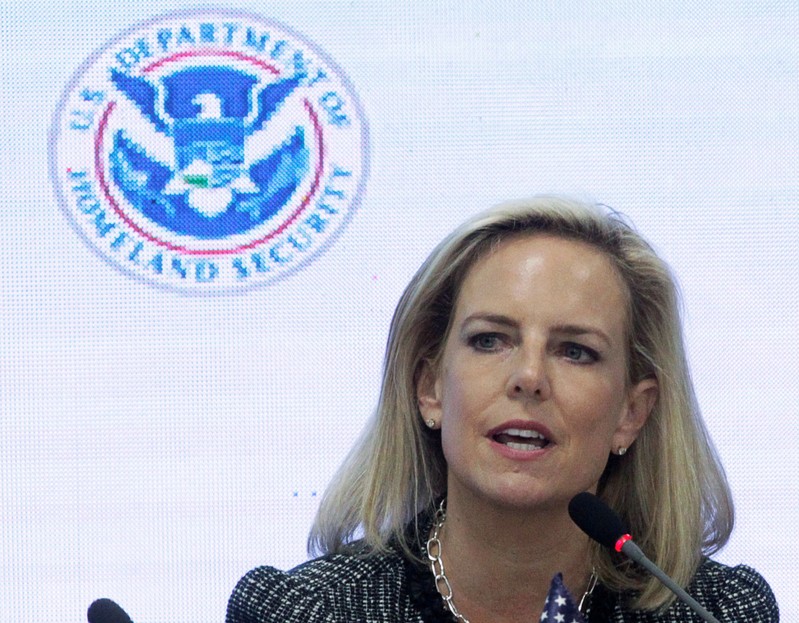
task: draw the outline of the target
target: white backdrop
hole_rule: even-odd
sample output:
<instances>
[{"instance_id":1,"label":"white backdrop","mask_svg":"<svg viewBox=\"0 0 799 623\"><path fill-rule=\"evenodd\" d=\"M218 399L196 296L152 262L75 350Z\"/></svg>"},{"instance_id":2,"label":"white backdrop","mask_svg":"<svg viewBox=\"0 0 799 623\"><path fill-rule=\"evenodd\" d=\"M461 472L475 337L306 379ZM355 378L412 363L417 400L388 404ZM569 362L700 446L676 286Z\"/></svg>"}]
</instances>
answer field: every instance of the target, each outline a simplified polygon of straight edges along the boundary
<instances>
[{"instance_id":1,"label":"white backdrop","mask_svg":"<svg viewBox=\"0 0 799 623\"><path fill-rule=\"evenodd\" d=\"M222 622L227 597L239 576L258 563L289 567L305 559L305 538L318 496L374 406L388 320L404 284L435 243L467 215L504 199L548 191L587 195L624 211L672 264L683 286L690 356L700 401L733 485L738 510L736 530L720 561L752 564L771 581L786 621L799 620L795 567L799 548L793 527L799 510L799 359L794 346L799 319L799 36L799 6L794 0L709 2L577 1L339 2L332 0L225 3L287 25L323 50L347 75L369 121L370 173L361 202L339 236L310 263L273 284L223 296L189 296L130 278L92 251L61 211L48 171L48 132L59 100L81 64L120 33L159 14L196 6L186 2L16 2L0 1L2 123L0 255L0 621L83 621L88 603L104 595L122 604L137 623Z\"/></svg>"}]
</instances>

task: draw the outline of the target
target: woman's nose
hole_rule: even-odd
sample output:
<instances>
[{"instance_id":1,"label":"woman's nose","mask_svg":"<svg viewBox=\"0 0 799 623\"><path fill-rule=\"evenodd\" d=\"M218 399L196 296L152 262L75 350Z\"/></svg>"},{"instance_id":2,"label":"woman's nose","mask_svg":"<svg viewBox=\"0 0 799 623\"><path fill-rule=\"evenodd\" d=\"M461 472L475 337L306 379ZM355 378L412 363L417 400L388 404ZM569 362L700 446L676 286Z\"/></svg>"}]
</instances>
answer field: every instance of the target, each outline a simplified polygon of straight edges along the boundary
<instances>
[{"instance_id":1,"label":"woman's nose","mask_svg":"<svg viewBox=\"0 0 799 623\"><path fill-rule=\"evenodd\" d=\"M545 353L543 348L519 349L508 380L507 391L508 396L513 399L529 399L538 401L547 400L551 394L551 388Z\"/></svg>"}]
</instances>

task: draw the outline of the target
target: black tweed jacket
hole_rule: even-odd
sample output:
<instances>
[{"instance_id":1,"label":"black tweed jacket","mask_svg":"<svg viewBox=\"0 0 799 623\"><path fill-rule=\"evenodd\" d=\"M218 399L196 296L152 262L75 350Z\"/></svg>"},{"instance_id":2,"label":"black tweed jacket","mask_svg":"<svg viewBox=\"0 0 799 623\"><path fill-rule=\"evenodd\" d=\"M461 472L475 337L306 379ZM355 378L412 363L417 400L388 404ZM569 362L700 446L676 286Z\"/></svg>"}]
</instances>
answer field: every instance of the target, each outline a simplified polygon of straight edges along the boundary
<instances>
[{"instance_id":1,"label":"black tweed jacket","mask_svg":"<svg viewBox=\"0 0 799 623\"><path fill-rule=\"evenodd\" d=\"M338 554L325 556L305 563L288 572L283 572L271 567L259 567L246 574L236 586L228 604L226 623L451 623L455 620L444 608L428 568L407 559L397 551L383 555L360 556ZM729 567L708 559L701 566L687 591L722 623L779 623L779 612L775 598L765 579L754 570L744 565ZM610 592L600 585L594 590L588 623L702 623L702 619L682 603L676 603L663 613L625 609L626 596ZM538 620L536 612L531 612L531 622Z\"/></svg>"}]
</instances>

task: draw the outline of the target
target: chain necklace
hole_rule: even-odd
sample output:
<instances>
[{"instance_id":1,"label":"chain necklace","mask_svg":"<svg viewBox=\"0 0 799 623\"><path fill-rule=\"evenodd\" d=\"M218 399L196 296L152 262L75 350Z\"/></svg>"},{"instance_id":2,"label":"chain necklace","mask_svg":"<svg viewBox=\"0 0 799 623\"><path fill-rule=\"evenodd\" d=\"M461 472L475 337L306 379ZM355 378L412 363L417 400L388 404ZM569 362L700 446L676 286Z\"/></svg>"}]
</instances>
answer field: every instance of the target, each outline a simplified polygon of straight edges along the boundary
<instances>
[{"instance_id":1,"label":"chain necklace","mask_svg":"<svg viewBox=\"0 0 799 623\"><path fill-rule=\"evenodd\" d=\"M430 568L434 576L436 588L444 601L445 606L460 623L470 623L468 619L461 614L454 603L453 592L451 585L446 575L442 555L442 546L439 535L446 519L446 499L443 499L435 513L433 531L426 544L427 557L430 562ZM579 603L578 610L585 615L584 604L593 592L598 580L596 572L594 569L588 581L588 586Z\"/></svg>"},{"instance_id":2,"label":"chain necklace","mask_svg":"<svg viewBox=\"0 0 799 623\"><path fill-rule=\"evenodd\" d=\"M430 562L430 567L435 579L436 588L441 595L446 607L460 623L470 623L458 610L453 601L453 591L445 572L442 556L442 545L439 536L440 531L443 526L446 519L446 499L443 499L435 514L433 532L426 544L427 552L427 556Z\"/></svg>"}]
</instances>

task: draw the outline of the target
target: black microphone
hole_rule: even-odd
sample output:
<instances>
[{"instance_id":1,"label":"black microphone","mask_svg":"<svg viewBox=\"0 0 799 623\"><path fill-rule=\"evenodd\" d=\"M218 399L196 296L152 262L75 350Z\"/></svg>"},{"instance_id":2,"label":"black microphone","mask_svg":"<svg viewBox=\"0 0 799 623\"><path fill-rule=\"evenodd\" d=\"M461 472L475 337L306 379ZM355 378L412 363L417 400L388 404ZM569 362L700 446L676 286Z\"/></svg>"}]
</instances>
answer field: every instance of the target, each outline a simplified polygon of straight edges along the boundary
<instances>
[{"instance_id":1,"label":"black microphone","mask_svg":"<svg viewBox=\"0 0 799 623\"><path fill-rule=\"evenodd\" d=\"M107 598L101 598L94 601L89 607L87 613L87 618L89 623L133 623L131 619L125 611L116 603L112 600Z\"/></svg>"},{"instance_id":2,"label":"black microphone","mask_svg":"<svg viewBox=\"0 0 799 623\"><path fill-rule=\"evenodd\" d=\"M721 623L646 556L634 542L620 517L609 507L596 496L587 492L577 494L571 499L568 509L571 518L577 526L591 538L604 546L623 553L631 559L645 568L656 577L699 615L702 619L711 623Z\"/></svg>"}]
</instances>

